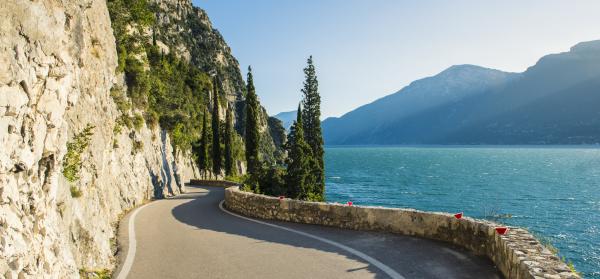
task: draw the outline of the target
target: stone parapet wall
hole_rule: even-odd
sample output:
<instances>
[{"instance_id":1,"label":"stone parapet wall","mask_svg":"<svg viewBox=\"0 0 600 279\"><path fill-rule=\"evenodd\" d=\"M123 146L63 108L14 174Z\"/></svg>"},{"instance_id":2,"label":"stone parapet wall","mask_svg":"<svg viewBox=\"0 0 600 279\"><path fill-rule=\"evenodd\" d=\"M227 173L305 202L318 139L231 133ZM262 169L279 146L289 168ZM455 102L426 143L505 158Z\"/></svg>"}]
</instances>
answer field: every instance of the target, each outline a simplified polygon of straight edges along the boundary
<instances>
[{"instance_id":1,"label":"stone parapet wall","mask_svg":"<svg viewBox=\"0 0 600 279\"><path fill-rule=\"evenodd\" d=\"M266 196L242 191L237 187L230 187L225 190L225 206L230 210L247 216L275 220L331 226L347 229L389 232L448 242L465 248L477 255L489 257L506 278L581 278L570 271L569 267L526 230L512 227L506 235L499 235L495 229L501 225L492 222L465 217L458 219L451 214L438 212L427 212L409 209L357 206L317 202L310 202Z\"/></svg>"}]
</instances>

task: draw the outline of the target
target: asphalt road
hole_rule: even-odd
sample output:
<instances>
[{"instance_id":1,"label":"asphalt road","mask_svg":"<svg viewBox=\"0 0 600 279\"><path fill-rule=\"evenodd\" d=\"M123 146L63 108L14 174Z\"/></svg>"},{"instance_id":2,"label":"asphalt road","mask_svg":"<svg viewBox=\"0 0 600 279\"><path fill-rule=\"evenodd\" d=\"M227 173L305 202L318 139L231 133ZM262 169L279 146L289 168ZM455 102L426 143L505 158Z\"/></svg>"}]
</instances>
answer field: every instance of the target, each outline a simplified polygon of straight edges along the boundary
<instances>
[{"instance_id":1,"label":"asphalt road","mask_svg":"<svg viewBox=\"0 0 600 279\"><path fill-rule=\"evenodd\" d=\"M205 278L425 278L503 278L490 260L475 256L462 249L440 242L393 234L345 230L320 226L261 220L257 222L227 213L219 205L224 198L224 189L217 187L201 187L187 186L188 193L176 197L153 202L135 211L122 220L119 230L119 262L113 278ZM129 224L133 217L135 234L133 238ZM130 239L135 239L136 245L131 245Z\"/></svg>"}]
</instances>

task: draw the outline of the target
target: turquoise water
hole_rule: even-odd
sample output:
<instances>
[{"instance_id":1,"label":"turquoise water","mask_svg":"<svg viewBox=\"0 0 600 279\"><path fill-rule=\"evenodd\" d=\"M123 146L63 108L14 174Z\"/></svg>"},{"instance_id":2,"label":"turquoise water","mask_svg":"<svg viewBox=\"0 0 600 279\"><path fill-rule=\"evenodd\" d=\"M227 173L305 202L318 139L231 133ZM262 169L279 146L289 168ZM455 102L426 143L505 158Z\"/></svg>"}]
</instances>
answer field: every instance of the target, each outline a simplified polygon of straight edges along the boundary
<instances>
[{"instance_id":1,"label":"turquoise water","mask_svg":"<svg viewBox=\"0 0 600 279\"><path fill-rule=\"evenodd\" d=\"M559 254L572 262L585 278L600 278L600 148L596 147L327 147L325 156L326 172L326 197L329 202L341 202L352 201L358 205L372 205L392 207L406 207L432 211L463 212L469 217L494 219L510 225L524 227L548 241L559 250Z\"/></svg>"}]
</instances>

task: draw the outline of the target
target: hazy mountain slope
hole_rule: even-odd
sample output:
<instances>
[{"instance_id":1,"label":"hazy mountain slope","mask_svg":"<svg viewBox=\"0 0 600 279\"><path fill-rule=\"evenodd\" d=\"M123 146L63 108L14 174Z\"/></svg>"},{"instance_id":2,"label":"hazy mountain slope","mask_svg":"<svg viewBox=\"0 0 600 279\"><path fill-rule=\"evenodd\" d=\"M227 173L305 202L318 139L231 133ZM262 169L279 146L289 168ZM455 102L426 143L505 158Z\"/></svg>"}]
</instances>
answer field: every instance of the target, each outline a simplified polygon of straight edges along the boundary
<instances>
[{"instance_id":1,"label":"hazy mountain slope","mask_svg":"<svg viewBox=\"0 0 600 279\"><path fill-rule=\"evenodd\" d=\"M600 40L577 44L569 52L545 56L522 74L510 74L502 83L492 84L484 90L480 87L477 94L461 94L450 102L440 103L438 95L421 91L417 92L430 105L413 108L410 114L404 112L387 110L376 114L369 114L364 112L380 110L384 106L400 108L399 104L378 104L378 101L360 108L338 119L326 120L323 124L326 143L332 144L516 144L553 143L591 143L600 141L600 134L595 127L600 125L594 104L598 104L598 95L597 84L600 77ZM405 106L415 104L405 98L401 100ZM440 85L439 88L447 88L451 91L458 90L454 87ZM412 85L381 100L400 94ZM367 127L362 123L378 123ZM441 79L437 79L443 83L447 81Z\"/></svg>"},{"instance_id":2,"label":"hazy mountain slope","mask_svg":"<svg viewBox=\"0 0 600 279\"><path fill-rule=\"evenodd\" d=\"M430 109L458 102L468 97L485 93L495 88L503 86L515 78L515 74L508 73L471 65L460 65L451 67L437 75L416 81L396 93L382 98L370 104L361 107L344 115L340 118L328 118L323 123L324 137L327 144L362 144L390 142L389 139L378 138L378 134L389 134L390 125L414 114Z\"/></svg>"},{"instance_id":3,"label":"hazy mountain slope","mask_svg":"<svg viewBox=\"0 0 600 279\"><path fill-rule=\"evenodd\" d=\"M297 115L297 111L295 109L294 111L282 112L279 113L271 117L278 119L282 122L284 128L289 132L289 130L291 126L296 119Z\"/></svg>"}]
</instances>

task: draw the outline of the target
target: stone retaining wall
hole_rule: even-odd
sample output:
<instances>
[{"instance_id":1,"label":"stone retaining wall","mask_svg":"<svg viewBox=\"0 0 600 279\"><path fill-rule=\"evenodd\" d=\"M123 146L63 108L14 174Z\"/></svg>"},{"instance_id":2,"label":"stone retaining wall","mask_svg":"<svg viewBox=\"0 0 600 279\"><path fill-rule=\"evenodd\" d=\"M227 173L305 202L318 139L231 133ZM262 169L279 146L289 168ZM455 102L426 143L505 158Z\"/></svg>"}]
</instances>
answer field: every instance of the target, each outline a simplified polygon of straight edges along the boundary
<instances>
[{"instance_id":1,"label":"stone retaining wall","mask_svg":"<svg viewBox=\"0 0 600 279\"><path fill-rule=\"evenodd\" d=\"M499 235L494 229L500 225L492 222L464 217L457 220L452 214L437 212L426 212L409 209L357 206L317 202L310 202L266 196L240 191L238 187L230 187L225 190L225 205L229 210L249 216L259 218L338 227L347 229L381 231L444 241L463 247L478 255L490 258L506 278L581 278L571 272L568 266L524 229L511 227L507 235Z\"/></svg>"}]
</instances>

